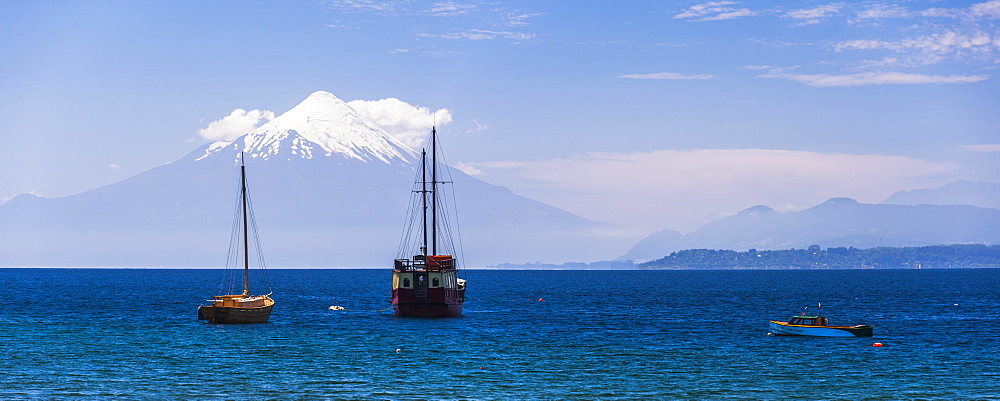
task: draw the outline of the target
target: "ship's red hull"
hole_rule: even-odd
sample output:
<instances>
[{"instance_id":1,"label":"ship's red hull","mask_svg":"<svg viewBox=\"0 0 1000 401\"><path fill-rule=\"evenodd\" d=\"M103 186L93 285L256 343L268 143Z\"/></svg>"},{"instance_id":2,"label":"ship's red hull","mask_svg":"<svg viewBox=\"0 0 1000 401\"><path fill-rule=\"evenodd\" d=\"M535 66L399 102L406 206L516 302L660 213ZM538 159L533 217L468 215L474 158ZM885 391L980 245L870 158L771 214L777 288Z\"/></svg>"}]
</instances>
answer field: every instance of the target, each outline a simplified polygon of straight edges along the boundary
<instances>
[{"instance_id":1,"label":"ship's red hull","mask_svg":"<svg viewBox=\"0 0 1000 401\"><path fill-rule=\"evenodd\" d=\"M440 288L428 289L426 297L417 297L413 290L400 288L393 291L392 305L396 316L426 317L456 317L461 316L464 302L464 290L446 289Z\"/></svg>"},{"instance_id":2,"label":"ship's red hull","mask_svg":"<svg viewBox=\"0 0 1000 401\"><path fill-rule=\"evenodd\" d=\"M427 303L403 303L394 305L394 312L396 316L421 317L458 317L462 315L463 304Z\"/></svg>"}]
</instances>

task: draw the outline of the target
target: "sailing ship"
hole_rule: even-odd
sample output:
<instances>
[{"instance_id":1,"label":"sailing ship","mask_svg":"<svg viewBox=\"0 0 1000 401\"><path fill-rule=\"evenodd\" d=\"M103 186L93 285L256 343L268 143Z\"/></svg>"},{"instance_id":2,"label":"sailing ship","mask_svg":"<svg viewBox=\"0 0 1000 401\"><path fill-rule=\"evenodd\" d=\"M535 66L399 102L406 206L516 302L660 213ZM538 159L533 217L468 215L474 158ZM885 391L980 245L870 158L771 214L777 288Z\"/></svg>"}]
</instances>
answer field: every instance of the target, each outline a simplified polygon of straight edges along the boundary
<instances>
[{"instance_id":1,"label":"sailing ship","mask_svg":"<svg viewBox=\"0 0 1000 401\"><path fill-rule=\"evenodd\" d=\"M271 293L264 295L251 295L249 285L249 226L248 221L252 215L248 202L245 167L241 152L241 164L240 199L236 214L236 220L242 220L241 226L234 224L235 228L241 230L242 237L243 283L243 290L241 294L234 294L213 296L208 305L200 305L198 309L198 320L204 320L209 323L226 324L265 323L269 320L275 301L270 298ZM258 241L258 255L260 255ZM263 259L259 261L263 266Z\"/></svg>"},{"instance_id":2,"label":"sailing ship","mask_svg":"<svg viewBox=\"0 0 1000 401\"><path fill-rule=\"evenodd\" d=\"M447 221L448 214L439 208L443 197L439 196L439 185L451 181L439 181L438 173L436 128L432 128L431 139L430 181L427 176L428 164L426 148L421 151L421 170L416 185L411 217L420 216L420 230L415 233L412 229L415 218L410 219L411 224L406 233L419 235L405 235L400 247L399 258L395 259L392 278L392 295L391 302L396 316L426 317L456 317L462 314L467 281L458 277L458 262L455 256L455 248L450 229L439 230ZM451 248L450 253L444 254L439 253L439 246ZM413 244L417 244L417 252L411 252ZM414 255L409 259L401 255Z\"/></svg>"}]
</instances>

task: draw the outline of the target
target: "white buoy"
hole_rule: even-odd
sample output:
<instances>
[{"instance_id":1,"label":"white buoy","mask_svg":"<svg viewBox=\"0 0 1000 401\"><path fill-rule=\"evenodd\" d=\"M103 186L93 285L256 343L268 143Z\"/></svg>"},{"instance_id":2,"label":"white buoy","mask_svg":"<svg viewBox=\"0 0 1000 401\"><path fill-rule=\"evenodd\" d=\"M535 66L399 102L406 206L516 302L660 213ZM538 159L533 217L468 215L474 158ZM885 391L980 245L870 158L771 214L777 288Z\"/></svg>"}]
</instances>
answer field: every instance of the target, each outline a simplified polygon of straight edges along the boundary
<instances>
[{"instance_id":1,"label":"white buoy","mask_svg":"<svg viewBox=\"0 0 1000 401\"><path fill-rule=\"evenodd\" d=\"M401 349L396 349L396 353L400 353L401 351Z\"/></svg>"}]
</instances>

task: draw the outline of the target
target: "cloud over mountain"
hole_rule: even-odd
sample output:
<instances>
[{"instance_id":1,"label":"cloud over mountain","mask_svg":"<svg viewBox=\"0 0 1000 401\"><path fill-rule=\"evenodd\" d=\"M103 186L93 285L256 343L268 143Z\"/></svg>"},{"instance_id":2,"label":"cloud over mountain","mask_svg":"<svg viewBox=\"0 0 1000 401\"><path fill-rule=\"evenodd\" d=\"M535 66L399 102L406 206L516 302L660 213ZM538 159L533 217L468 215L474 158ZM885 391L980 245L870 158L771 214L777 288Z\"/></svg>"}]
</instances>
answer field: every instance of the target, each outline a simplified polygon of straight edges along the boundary
<instances>
[{"instance_id":1,"label":"cloud over mountain","mask_svg":"<svg viewBox=\"0 0 1000 401\"><path fill-rule=\"evenodd\" d=\"M363 118L374 123L390 134L414 149L418 149L423 146L427 137L427 133L433 125L442 126L446 125L452 121L452 116L450 110L444 108L433 111L427 107L413 105L395 98L388 98L374 101L362 100L356 100L346 103L352 108L358 112Z\"/></svg>"},{"instance_id":2,"label":"cloud over mountain","mask_svg":"<svg viewBox=\"0 0 1000 401\"><path fill-rule=\"evenodd\" d=\"M273 112L268 110L246 110L238 108L227 116L209 123L206 128L200 129L197 133L198 136L209 141L230 141L253 130L262 124L272 120L275 116Z\"/></svg>"},{"instance_id":3,"label":"cloud over mountain","mask_svg":"<svg viewBox=\"0 0 1000 401\"><path fill-rule=\"evenodd\" d=\"M396 98L388 98L377 100L355 100L346 103L359 114L361 118L377 125L391 135L416 150L423 146L429 130L435 123L440 127L452 122L452 112L445 108L433 110L427 107L413 105ZM245 110L237 107L230 115L211 122L196 134L201 138L208 141L228 142L251 131L275 118L274 112L267 110Z\"/></svg>"}]
</instances>

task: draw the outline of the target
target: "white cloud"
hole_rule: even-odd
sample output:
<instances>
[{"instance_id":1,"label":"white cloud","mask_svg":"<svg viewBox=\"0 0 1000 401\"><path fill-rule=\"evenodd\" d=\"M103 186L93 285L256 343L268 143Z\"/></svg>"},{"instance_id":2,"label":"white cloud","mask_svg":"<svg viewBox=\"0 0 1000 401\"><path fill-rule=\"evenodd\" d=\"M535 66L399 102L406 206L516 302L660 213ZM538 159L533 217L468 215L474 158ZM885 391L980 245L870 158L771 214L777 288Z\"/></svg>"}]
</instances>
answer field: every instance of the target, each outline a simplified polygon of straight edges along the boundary
<instances>
[{"instance_id":1,"label":"white cloud","mask_svg":"<svg viewBox=\"0 0 1000 401\"><path fill-rule=\"evenodd\" d=\"M529 24L526 20L532 17L544 15L544 13L528 13L516 11L514 12L508 12L504 14L505 21L505 25L512 27L517 27L524 26Z\"/></svg>"},{"instance_id":2,"label":"white cloud","mask_svg":"<svg viewBox=\"0 0 1000 401\"><path fill-rule=\"evenodd\" d=\"M444 16L446 17L467 14L477 9L477 6L473 4L465 4L453 2L439 2L433 4L430 9L425 12L428 14L438 16Z\"/></svg>"},{"instance_id":3,"label":"white cloud","mask_svg":"<svg viewBox=\"0 0 1000 401\"><path fill-rule=\"evenodd\" d=\"M229 115L218 120L210 122L207 127L198 131L197 135L206 140L211 141L231 141L236 138L251 131L257 127L273 119L275 116L272 111L264 110L253 110L247 111L243 109L237 108Z\"/></svg>"},{"instance_id":4,"label":"white cloud","mask_svg":"<svg viewBox=\"0 0 1000 401\"><path fill-rule=\"evenodd\" d=\"M859 11L856 14L857 18L864 20L869 19L907 18L911 16L912 12L904 8L897 5L890 5L878 4Z\"/></svg>"},{"instance_id":5,"label":"white cloud","mask_svg":"<svg viewBox=\"0 0 1000 401\"><path fill-rule=\"evenodd\" d=\"M1000 144L981 144L979 145L965 145L961 147L963 151L980 152L1000 152Z\"/></svg>"},{"instance_id":6,"label":"white cloud","mask_svg":"<svg viewBox=\"0 0 1000 401\"><path fill-rule=\"evenodd\" d=\"M845 87L896 84L935 84L968 83L977 82L988 79L989 75L952 75L946 76L904 73L896 72L866 72L868 73L846 74L839 75L831 74L767 74L759 76L766 78L784 78L811 86L822 87Z\"/></svg>"},{"instance_id":7,"label":"white cloud","mask_svg":"<svg viewBox=\"0 0 1000 401\"><path fill-rule=\"evenodd\" d=\"M115 163L112 163L107 166L107 167L111 169L116 170L120 169L120 165L119 165Z\"/></svg>"},{"instance_id":8,"label":"white cloud","mask_svg":"<svg viewBox=\"0 0 1000 401\"><path fill-rule=\"evenodd\" d=\"M504 38L519 41L525 41L534 38L535 34L517 32L503 31L495 31L479 29L471 29L463 31L444 34L432 34L424 33L417 36L448 39L469 40L490 40L500 38Z\"/></svg>"},{"instance_id":9,"label":"white cloud","mask_svg":"<svg viewBox=\"0 0 1000 401\"><path fill-rule=\"evenodd\" d=\"M962 33L949 30L942 32L899 41L865 40L854 40L837 43L833 46L836 51L855 50L870 51L885 50L898 54L903 58L896 58L899 65L908 66L923 66L937 63L950 57L957 58L977 58L996 63L996 57L1000 50L1000 33L992 34L981 31Z\"/></svg>"},{"instance_id":10,"label":"white cloud","mask_svg":"<svg viewBox=\"0 0 1000 401\"><path fill-rule=\"evenodd\" d=\"M878 4L869 6L857 12L857 17L862 20L873 19L910 18L916 16L942 18L960 18L972 20L1000 18L1000 0L991 0L986 2L973 4L966 8L931 8L923 10L914 10L908 9L896 4Z\"/></svg>"},{"instance_id":11,"label":"white cloud","mask_svg":"<svg viewBox=\"0 0 1000 401\"><path fill-rule=\"evenodd\" d=\"M673 80L699 80L714 79L718 77L711 75L685 75L677 73L667 72L661 72L663 73L640 74L630 74L618 76L618 78L635 79Z\"/></svg>"},{"instance_id":12,"label":"white cloud","mask_svg":"<svg viewBox=\"0 0 1000 401\"><path fill-rule=\"evenodd\" d=\"M641 153L592 153L561 159L534 161L505 161L469 163L462 169L474 169L483 180L510 188L516 192L592 219L653 230L668 228L691 231L706 222L707 216L731 213L759 204L781 209L790 204L810 207L833 197L848 196L867 203L880 202L897 190L940 185L939 176L956 169L954 165L898 156L818 153L814 152L758 149L704 149L700 150L664 150Z\"/></svg>"},{"instance_id":13,"label":"white cloud","mask_svg":"<svg viewBox=\"0 0 1000 401\"><path fill-rule=\"evenodd\" d=\"M796 20L795 25L800 26L810 25L819 23L824 19L829 18L839 13L844 8L843 4L838 3L836 4L831 4L818 6L810 9L793 10L786 13L784 17Z\"/></svg>"},{"instance_id":14,"label":"white cloud","mask_svg":"<svg viewBox=\"0 0 1000 401\"><path fill-rule=\"evenodd\" d=\"M390 12L394 11L395 7L393 3L389 1L359 0L334 0L329 3L332 7L348 11L367 11Z\"/></svg>"},{"instance_id":15,"label":"white cloud","mask_svg":"<svg viewBox=\"0 0 1000 401\"><path fill-rule=\"evenodd\" d=\"M479 119L472 119L473 124L474 122L475 128L468 130L467 133L474 134L481 134L487 131L489 127L487 126L489 125L482 124L477 120Z\"/></svg>"},{"instance_id":16,"label":"white cloud","mask_svg":"<svg viewBox=\"0 0 1000 401\"><path fill-rule=\"evenodd\" d=\"M1000 18L1000 0L993 0L982 3L975 4L969 7L969 14L973 17L995 18L994 19Z\"/></svg>"},{"instance_id":17,"label":"white cloud","mask_svg":"<svg viewBox=\"0 0 1000 401\"><path fill-rule=\"evenodd\" d=\"M453 165L453 167L471 176L478 176L482 174L482 171L475 167L471 165L460 162Z\"/></svg>"},{"instance_id":18,"label":"white cloud","mask_svg":"<svg viewBox=\"0 0 1000 401\"><path fill-rule=\"evenodd\" d=\"M732 1L718 1L716 2L709 2L693 6L674 16L673 19L686 19L692 21L713 21L733 19L737 18L757 15L757 13L745 8L734 8L728 6L740 3Z\"/></svg>"},{"instance_id":19,"label":"white cloud","mask_svg":"<svg viewBox=\"0 0 1000 401\"><path fill-rule=\"evenodd\" d=\"M424 145L433 125L444 126L452 121L451 112L447 109L440 109L433 111L426 107L412 105L395 98L389 98L374 101L360 100L349 101L348 105L358 112L363 118L374 123L395 137L414 149L418 149Z\"/></svg>"}]
</instances>

